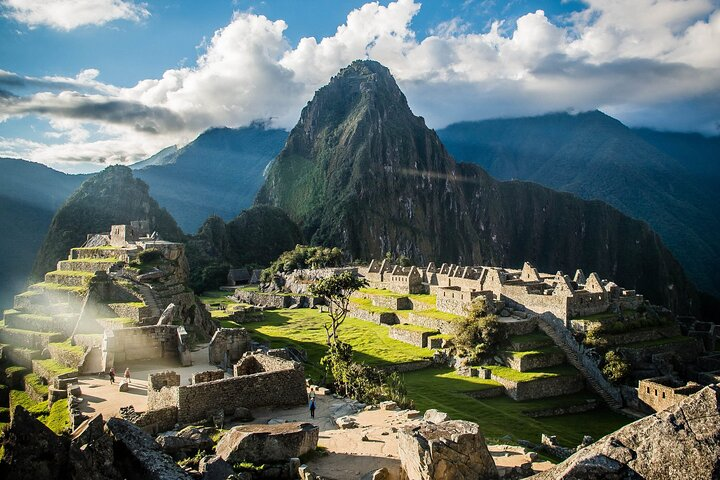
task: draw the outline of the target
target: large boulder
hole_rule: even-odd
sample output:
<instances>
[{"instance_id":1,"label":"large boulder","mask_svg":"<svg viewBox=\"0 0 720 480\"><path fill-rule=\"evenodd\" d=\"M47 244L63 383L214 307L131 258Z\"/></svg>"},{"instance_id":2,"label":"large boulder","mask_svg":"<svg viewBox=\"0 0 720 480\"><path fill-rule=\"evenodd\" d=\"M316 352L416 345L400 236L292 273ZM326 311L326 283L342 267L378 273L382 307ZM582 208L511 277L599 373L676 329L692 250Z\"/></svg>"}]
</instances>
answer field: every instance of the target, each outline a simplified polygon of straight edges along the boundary
<instances>
[{"instance_id":1,"label":"large boulder","mask_svg":"<svg viewBox=\"0 0 720 480\"><path fill-rule=\"evenodd\" d=\"M121 472L125 478L141 478L145 480L192 480L190 476L174 462L172 458L162 452L160 447L151 436L133 424L125 420L117 418L111 418L107 423L107 427L114 440L114 446L115 464Z\"/></svg>"},{"instance_id":2,"label":"large boulder","mask_svg":"<svg viewBox=\"0 0 720 480\"><path fill-rule=\"evenodd\" d=\"M171 431L160 434L156 439L156 441L164 452L171 455L182 454L193 454L199 451L210 451L214 444L211 435L217 431L214 427L200 427L192 426L179 431Z\"/></svg>"},{"instance_id":3,"label":"large boulder","mask_svg":"<svg viewBox=\"0 0 720 480\"><path fill-rule=\"evenodd\" d=\"M494 462L478 425L469 421L454 420L437 423L423 422L418 426L405 428L399 432L399 454L403 470L409 480L430 480L437 479L460 480L496 479L498 475Z\"/></svg>"},{"instance_id":4,"label":"large boulder","mask_svg":"<svg viewBox=\"0 0 720 480\"><path fill-rule=\"evenodd\" d=\"M299 423L295 422L271 425L244 425L235 427L225 434L217 445L216 450L217 455L229 463L248 462L260 464L286 461L291 458L295 458L317 448L319 433L319 428L309 423Z\"/></svg>"},{"instance_id":5,"label":"large boulder","mask_svg":"<svg viewBox=\"0 0 720 480\"><path fill-rule=\"evenodd\" d=\"M632 423L586 447L546 472L533 476L534 480L605 479L609 480L632 479L660 480L682 478L697 480L720 478L720 387L716 385L707 387L676 405L665 410Z\"/></svg>"},{"instance_id":6,"label":"large boulder","mask_svg":"<svg viewBox=\"0 0 720 480\"><path fill-rule=\"evenodd\" d=\"M12 422L3 437L1 445L5 452L0 462L0 478L8 480L50 480L66 478L69 445L66 438L57 436L54 432L20 406L16 406Z\"/></svg>"}]
</instances>

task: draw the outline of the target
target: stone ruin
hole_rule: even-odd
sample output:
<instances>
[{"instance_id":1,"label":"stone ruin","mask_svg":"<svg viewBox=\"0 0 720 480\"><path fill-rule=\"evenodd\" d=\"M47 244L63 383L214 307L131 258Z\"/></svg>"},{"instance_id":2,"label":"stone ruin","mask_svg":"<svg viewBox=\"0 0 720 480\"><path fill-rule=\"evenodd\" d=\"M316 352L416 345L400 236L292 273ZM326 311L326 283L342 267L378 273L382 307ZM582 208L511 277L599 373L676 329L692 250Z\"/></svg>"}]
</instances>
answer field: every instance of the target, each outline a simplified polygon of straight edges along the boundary
<instances>
[{"instance_id":1,"label":"stone ruin","mask_svg":"<svg viewBox=\"0 0 720 480\"><path fill-rule=\"evenodd\" d=\"M213 336L208 348L210 364L217 365L224 370L229 368L241 359L244 354L250 350L251 340L247 330L243 328L218 328Z\"/></svg>"},{"instance_id":2,"label":"stone ruin","mask_svg":"<svg viewBox=\"0 0 720 480\"><path fill-rule=\"evenodd\" d=\"M170 410L176 412L176 423L187 423L206 420L221 413L230 416L239 408L250 409L260 407L286 407L306 404L308 400L303 366L299 363L268 355L258 353L245 355L233 368L233 376L226 378L217 378L213 376L195 376L195 383L188 385L180 385L180 377L175 372L169 371L150 375L148 381L148 413Z\"/></svg>"},{"instance_id":3,"label":"stone ruin","mask_svg":"<svg viewBox=\"0 0 720 480\"><path fill-rule=\"evenodd\" d=\"M622 289L612 282L603 281L595 272L586 277L582 270L577 270L573 279L561 272L554 274L540 273L527 261L520 270L499 267L477 266L462 266L444 263L438 269L433 262L426 267L400 267L387 260L379 261L373 260L368 267L359 269L359 273L375 288L385 289L402 294L430 293L437 295L437 309L462 316L470 304L480 296L537 314L549 312L565 322L575 316L605 312L612 308L636 308L644 302L644 298L633 290Z\"/></svg>"}]
</instances>

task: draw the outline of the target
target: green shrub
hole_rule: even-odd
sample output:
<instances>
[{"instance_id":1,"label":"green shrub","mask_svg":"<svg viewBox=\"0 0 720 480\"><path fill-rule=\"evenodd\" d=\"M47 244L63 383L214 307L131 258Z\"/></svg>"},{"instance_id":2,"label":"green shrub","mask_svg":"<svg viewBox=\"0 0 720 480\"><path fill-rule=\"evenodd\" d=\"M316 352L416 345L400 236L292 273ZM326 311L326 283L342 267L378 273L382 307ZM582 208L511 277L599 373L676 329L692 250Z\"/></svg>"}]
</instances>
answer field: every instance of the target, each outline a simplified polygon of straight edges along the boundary
<instances>
[{"instance_id":1,"label":"green shrub","mask_svg":"<svg viewBox=\"0 0 720 480\"><path fill-rule=\"evenodd\" d=\"M266 269L262 271L261 281L265 283L271 281L274 275L281 272L288 273L299 269L332 267L341 265L343 254L342 250L338 248L297 245L294 249L283 253Z\"/></svg>"},{"instance_id":2,"label":"green shrub","mask_svg":"<svg viewBox=\"0 0 720 480\"><path fill-rule=\"evenodd\" d=\"M455 343L458 348L463 351L476 360L485 357L490 356L497 352L501 344L507 340L504 331L500 328L497 318L494 314L488 314L484 300L480 299L474 301L468 315L462 320L460 329L455 337Z\"/></svg>"},{"instance_id":3,"label":"green shrub","mask_svg":"<svg viewBox=\"0 0 720 480\"><path fill-rule=\"evenodd\" d=\"M627 377L631 370L630 366L621 356L618 352L611 350L606 353L604 358L605 363L602 369L603 374L613 383L619 383Z\"/></svg>"}]
</instances>

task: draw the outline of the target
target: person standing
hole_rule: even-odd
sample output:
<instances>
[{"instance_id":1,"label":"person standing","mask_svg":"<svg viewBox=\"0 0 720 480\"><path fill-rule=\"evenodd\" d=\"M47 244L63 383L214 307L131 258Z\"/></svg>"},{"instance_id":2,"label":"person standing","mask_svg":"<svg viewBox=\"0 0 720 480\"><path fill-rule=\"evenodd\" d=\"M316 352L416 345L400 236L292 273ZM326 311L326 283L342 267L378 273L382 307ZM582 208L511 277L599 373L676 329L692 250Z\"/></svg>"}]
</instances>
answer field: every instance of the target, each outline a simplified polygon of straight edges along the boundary
<instances>
[{"instance_id":1,"label":"person standing","mask_svg":"<svg viewBox=\"0 0 720 480\"><path fill-rule=\"evenodd\" d=\"M129 368L126 368L124 374L125 381L128 385L129 387L130 383L130 373Z\"/></svg>"},{"instance_id":2,"label":"person standing","mask_svg":"<svg viewBox=\"0 0 720 480\"><path fill-rule=\"evenodd\" d=\"M315 397L312 397L310 400L310 404L309 406L311 418L314 419L315 417L315 412L316 408Z\"/></svg>"},{"instance_id":3,"label":"person standing","mask_svg":"<svg viewBox=\"0 0 720 480\"><path fill-rule=\"evenodd\" d=\"M115 376L116 374L113 366L110 370L109 372L110 382L112 384L114 384L115 380Z\"/></svg>"}]
</instances>

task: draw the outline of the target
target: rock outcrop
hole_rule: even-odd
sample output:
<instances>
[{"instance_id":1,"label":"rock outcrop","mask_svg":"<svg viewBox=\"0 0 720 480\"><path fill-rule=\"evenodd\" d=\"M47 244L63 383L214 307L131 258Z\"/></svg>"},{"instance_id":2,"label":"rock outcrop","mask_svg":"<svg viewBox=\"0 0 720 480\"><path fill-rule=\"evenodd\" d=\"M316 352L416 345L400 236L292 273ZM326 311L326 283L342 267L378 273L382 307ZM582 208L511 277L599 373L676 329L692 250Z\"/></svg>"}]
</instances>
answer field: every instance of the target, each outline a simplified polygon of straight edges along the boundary
<instances>
[{"instance_id":1,"label":"rock outcrop","mask_svg":"<svg viewBox=\"0 0 720 480\"><path fill-rule=\"evenodd\" d=\"M405 428L399 432L399 454L403 470L408 480L426 480L443 479L464 480L497 479L497 470L484 438L477 424L459 419L437 423L423 422L418 426Z\"/></svg>"},{"instance_id":2,"label":"rock outcrop","mask_svg":"<svg viewBox=\"0 0 720 480\"><path fill-rule=\"evenodd\" d=\"M285 423L273 425L245 425L235 427L225 434L216 447L216 452L219 457L231 464L239 462L249 462L257 464L280 462L286 461L291 458L296 458L316 448L319 435L319 428L309 423Z\"/></svg>"},{"instance_id":3,"label":"rock outcrop","mask_svg":"<svg viewBox=\"0 0 720 480\"><path fill-rule=\"evenodd\" d=\"M125 478L141 478L145 480L191 480L190 476L183 471L173 460L170 456L162 453L160 446L145 432L128 421L112 417L106 424L115 442L114 450L115 456L115 463L121 471Z\"/></svg>"},{"instance_id":4,"label":"rock outcrop","mask_svg":"<svg viewBox=\"0 0 720 480\"><path fill-rule=\"evenodd\" d=\"M648 480L685 479L699 480L720 478L720 385L707 387L678 404L665 410L632 423L615 432L604 437L592 445L581 450L550 470L534 476L533 480L569 480L573 479L598 480L644 479Z\"/></svg>"},{"instance_id":5,"label":"rock outcrop","mask_svg":"<svg viewBox=\"0 0 720 480\"><path fill-rule=\"evenodd\" d=\"M22 407L17 406L14 411L12 423L5 433L1 444L4 451L3 457L0 461L0 478L8 480L45 480L64 479L68 468L68 444L67 439L55 435L51 430Z\"/></svg>"},{"instance_id":6,"label":"rock outcrop","mask_svg":"<svg viewBox=\"0 0 720 480\"><path fill-rule=\"evenodd\" d=\"M156 441L164 452L171 455L182 454L191 455L198 451L209 451L213 448L214 443L210 435L218 430L211 427L196 427L192 426L179 431L174 431L164 432L156 438Z\"/></svg>"}]
</instances>

